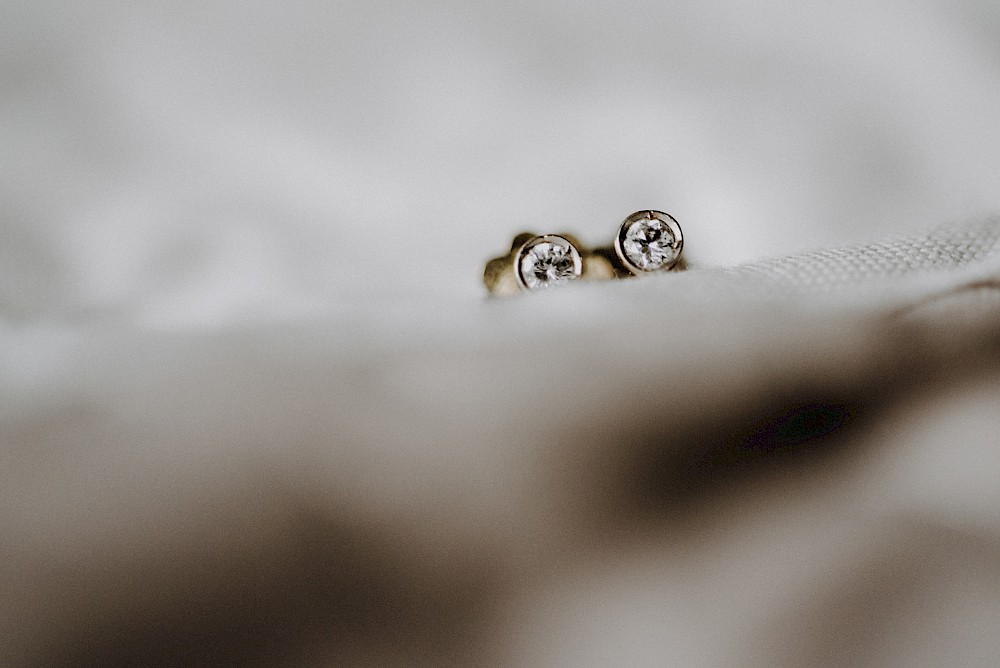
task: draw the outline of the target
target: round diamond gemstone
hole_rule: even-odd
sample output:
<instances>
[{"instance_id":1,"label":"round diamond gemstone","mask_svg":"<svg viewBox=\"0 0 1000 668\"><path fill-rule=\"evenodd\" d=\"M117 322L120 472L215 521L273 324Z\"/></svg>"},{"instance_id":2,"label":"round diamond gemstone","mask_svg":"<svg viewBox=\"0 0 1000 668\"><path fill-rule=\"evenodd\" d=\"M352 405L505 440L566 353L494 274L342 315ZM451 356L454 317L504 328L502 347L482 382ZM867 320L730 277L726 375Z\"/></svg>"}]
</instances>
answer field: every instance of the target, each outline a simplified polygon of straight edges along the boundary
<instances>
[{"instance_id":1,"label":"round diamond gemstone","mask_svg":"<svg viewBox=\"0 0 1000 668\"><path fill-rule=\"evenodd\" d=\"M531 290L544 288L578 279L582 271L582 262L579 253L567 239L553 235L547 235L528 242L519 254L518 265L518 273L525 287Z\"/></svg>"},{"instance_id":2,"label":"round diamond gemstone","mask_svg":"<svg viewBox=\"0 0 1000 668\"><path fill-rule=\"evenodd\" d=\"M665 221L655 218L641 218L630 223L621 236L621 248L627 260L637 268L643 271L655 271L671 267L677 260L681 251L681 242L676 229Z\"/></svg>"}]
</instances>

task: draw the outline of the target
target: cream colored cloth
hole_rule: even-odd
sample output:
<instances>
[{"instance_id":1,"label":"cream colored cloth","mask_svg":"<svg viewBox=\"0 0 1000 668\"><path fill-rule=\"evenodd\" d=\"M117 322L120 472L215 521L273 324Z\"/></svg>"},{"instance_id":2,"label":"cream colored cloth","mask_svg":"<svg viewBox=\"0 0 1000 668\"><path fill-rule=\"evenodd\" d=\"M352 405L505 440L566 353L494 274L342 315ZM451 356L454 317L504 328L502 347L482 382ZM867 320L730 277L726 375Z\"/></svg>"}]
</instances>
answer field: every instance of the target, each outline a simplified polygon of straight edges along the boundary
<instances>
[{"instance_id":1,"label":"cream colored cloth","mask_svg":"<svg viewBox=\"0 0 1000 668\"><path fill-rule=\"evenodd\" d=\"M997 402L1000 397L1000 224L993 219L941 229L925 237L754 264L568 287L508 300L424 301L344 319L321 317L280 325L162 333L109 322L8 328L4 341L2 535L0 624L4 665L409 665L600 666L994 665L1000 658L1000 501Z\"/></svg>"}]
</instances>

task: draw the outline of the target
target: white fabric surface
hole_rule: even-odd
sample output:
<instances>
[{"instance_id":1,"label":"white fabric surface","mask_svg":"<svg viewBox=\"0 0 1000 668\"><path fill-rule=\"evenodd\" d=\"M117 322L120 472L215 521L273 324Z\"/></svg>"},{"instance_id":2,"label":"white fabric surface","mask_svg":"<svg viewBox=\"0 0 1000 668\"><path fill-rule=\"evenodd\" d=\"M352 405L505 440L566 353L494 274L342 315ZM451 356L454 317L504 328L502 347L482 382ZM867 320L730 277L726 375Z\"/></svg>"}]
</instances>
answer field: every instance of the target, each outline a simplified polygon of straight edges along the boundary
<instances>
[{"instance_id":1,"label":"white fabric surface","mask_svg":"<svg viewBox=\"0 0 1000 668\"><path fill-rule=\"evenodd\" d=\"M780 265L832 276L832 257L878 270L849 283L788 281L774 263L575 286L525 298L469 304L435 303L435 323L424 320L428 301L347 321L333 317L197 333L158 333L112 324L25 326L7 332L2 392L5 432L3 628L5 658L11 665L597 665L992 665L1000 655L995 628L1000 615L1000 506L996 482L996 413L1000 316L998 225L996 219L906 242L798 257ZM939 249L921 254L900 253L901 248Z\"/></svg>"},{"instance_id":2,"label":"white fabric surface","mask_svg":"<svg viewBox=\"0 0 1000 668\"><path fill-rule=\"evenodd\" d=\"M1000 657L1000 507L997 440L1000 367L1000 170L1000 11L993 0L846 2L828 8L789 2L621 3L251 2L58 3L2 0L0 27L0 665L998 666ZM623 216L644 207L668 209L684 224L690 272L577 286L520 299L487 300L479 280L483 263L522 229L577 232L588 242L606 242Z\"/></svg>"}]
</instances>

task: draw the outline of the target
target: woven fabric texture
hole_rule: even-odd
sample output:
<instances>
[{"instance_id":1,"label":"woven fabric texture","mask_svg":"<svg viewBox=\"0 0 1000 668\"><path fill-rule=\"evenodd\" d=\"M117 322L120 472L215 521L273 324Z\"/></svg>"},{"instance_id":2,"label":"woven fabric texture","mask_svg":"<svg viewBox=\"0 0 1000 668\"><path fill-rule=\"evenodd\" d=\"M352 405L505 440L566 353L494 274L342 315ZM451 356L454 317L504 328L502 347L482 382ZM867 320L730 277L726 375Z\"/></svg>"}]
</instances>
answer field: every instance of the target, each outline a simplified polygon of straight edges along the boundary
<instances>
[{"instance_id":1,"label":"woven fabric texture","mask_svg":"<svg viewBox=\"0 0 1000 668\"><path fill-rule=\"evenodd\" d=\"M991 217L958 225L942 226L926 235L889 240L858 246L816 251L752 263L732 269L733 273L748 278L761 278L768 282L777 282L799 290L821 289L825 286L841 286L881 279L900 278L928 272L938 272L959 269L995 258L1000 254L1000 217Z\"/></svg>"}]
</instances>

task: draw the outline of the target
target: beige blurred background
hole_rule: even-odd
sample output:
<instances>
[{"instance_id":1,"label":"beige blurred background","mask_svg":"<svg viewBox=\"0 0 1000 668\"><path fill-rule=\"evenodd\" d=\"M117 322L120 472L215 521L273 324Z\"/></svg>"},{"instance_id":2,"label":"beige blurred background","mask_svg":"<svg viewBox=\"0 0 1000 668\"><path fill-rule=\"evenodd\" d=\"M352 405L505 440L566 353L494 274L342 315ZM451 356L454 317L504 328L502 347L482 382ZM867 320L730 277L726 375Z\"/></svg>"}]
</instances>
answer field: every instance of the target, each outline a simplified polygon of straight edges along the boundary
<instances>
[{"instance_id":1,"label":"beige blurred background","mask_svg":"<svg viewBox=\"0 0 1000 668\"><path fill-rule=\"evenodd\" d=\"M589 242L605 241L627 213L646 206L670 211L685 225L691 262L717 265L906 233L1000 208L1000 6L991 0L800 2L396 2L368 1L77 3L5 0L0 8L0 193L3 279L0 295L8 312L25 318L118 312L149 326L192 327L284 317L432 294L478 299L480 266L520 229L575 230Z\"/></svg>"}]
</instances>

